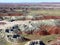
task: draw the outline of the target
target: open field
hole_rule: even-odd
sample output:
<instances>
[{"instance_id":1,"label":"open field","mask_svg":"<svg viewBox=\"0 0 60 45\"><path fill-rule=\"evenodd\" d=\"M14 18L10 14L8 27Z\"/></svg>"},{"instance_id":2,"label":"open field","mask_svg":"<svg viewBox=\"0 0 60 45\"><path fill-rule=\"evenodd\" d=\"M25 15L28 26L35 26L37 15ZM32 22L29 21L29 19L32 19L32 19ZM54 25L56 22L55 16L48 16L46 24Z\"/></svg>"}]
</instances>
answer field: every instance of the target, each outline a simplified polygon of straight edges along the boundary
<instances>
[{"instance_id":1,"label":"open field","mask_svg":"<svg viewBox=\"0 0 60 45\"><path fill-rule=\"evenodd\" d=\"M46 10L40 9L42 10L33 10L29 11L28 15L42 15L53 16L60 16L60 9L52 10Z\"/></svg>"},{"instance_id":2,"label":"open field","mask_svg":"<svg viewBox=\"0 0 60 45\"><path fill-rule=\"evenodd\" d=\"M51 9L52 10L48 9L41 9L37 10L28 10L28 14L27 12L25 12L21 11L23 12L19 11L17 13L17 11L10 13L11 12L7 13L9 12L4 13L0 13L0 16L15 16L28 15L42 15L46 16L44 15L49 16L60 16L60 9L53 9L55 10Z\"/></svg>"},{"instance_id":3,"label":"open field","mask_svg":"<svg viewBox=\"0 0 60 45\"><path fill-rule=\"evenodd\" d=\"M35 3L37 4L33 3L13 3L15 4L11 3L13 4L9 3L0 3L0 16L14 16L27 15L52 15L59 16L60 14L60 3Z\"/></svg>"}]
</instances>

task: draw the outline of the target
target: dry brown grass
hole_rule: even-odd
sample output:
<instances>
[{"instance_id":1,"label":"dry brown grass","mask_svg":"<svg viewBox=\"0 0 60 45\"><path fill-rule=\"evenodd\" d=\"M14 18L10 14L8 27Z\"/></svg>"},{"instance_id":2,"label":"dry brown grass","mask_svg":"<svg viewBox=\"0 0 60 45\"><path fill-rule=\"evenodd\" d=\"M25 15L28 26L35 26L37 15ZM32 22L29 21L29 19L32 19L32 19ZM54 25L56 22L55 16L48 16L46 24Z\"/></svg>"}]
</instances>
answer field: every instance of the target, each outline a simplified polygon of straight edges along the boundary
<instances>
[{"instance_id":1,"label":"dry brown grass","mask_svg":"<svg viewBox=\"0 0 60 45\"><path fill-rule=\"evenodd\" d=\"M41 40L46 44L50 43L47 41L51 40L55 40L58 36L59 38L60 34L56 34L54 35L49 35L45 36L35 35L22 35L25 36L25 37L30 39L33 40L37 40L37 39ZM27 42L20 42L20 44L18 45L23 45Z\"/></svg>"}]
</instances>

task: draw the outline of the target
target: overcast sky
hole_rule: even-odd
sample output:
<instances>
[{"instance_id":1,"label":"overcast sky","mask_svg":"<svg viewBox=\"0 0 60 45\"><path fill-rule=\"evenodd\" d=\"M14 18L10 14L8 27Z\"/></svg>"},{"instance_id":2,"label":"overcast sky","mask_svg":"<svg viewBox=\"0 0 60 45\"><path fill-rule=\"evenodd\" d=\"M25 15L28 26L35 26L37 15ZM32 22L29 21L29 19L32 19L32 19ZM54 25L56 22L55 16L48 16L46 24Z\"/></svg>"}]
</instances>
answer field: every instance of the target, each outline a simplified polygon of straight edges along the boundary
<instances>
[{"instance_id":1,"label":"overcast sky","mask_svg":"<svg viewBox=\"0 0 60 45\"><path fill-rule=\"evenodd\" d=\"M25 2L30 3L36 2L34 3L41 2L60 2L60 0L0 0L0 3L27 3Z\"/></svg>"}]
</instances>

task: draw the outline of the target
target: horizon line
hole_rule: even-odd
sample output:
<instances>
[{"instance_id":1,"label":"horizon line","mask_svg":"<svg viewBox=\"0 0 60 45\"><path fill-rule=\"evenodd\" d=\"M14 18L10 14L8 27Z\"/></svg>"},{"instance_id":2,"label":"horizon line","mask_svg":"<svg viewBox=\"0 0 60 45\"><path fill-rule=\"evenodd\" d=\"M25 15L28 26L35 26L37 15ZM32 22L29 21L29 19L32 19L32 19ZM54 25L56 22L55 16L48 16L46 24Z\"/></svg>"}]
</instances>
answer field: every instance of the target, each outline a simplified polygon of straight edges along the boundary
<instances>
[{"instance_id":1,"label":"horizon line","mask_svg":"<svg viewBox=\"0 0 60 45\"><path fill-rule=\"evenodd\" d=\"M0 2L1 3L60 3L60 2Z\"/></svg>"}]
</instances>

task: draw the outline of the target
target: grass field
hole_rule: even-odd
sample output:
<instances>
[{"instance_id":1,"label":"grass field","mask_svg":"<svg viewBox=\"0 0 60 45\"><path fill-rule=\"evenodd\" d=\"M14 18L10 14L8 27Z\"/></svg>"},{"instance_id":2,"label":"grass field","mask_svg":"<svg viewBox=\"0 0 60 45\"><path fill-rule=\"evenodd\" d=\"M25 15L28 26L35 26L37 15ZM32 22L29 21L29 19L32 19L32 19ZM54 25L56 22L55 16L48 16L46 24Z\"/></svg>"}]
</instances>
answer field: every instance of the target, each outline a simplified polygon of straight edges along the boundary
<instances>
[{"instance_id":1,"label":"grass field","mask_svg":"<svg viewBox=\"0 0 60 45\"><path fill-rule=\"evenodd\" d=\"M51 15L60 16L60 8L59 10L57 9L55 10L33 10L29 11L29 14L27 15L34 15L38 14L45 15Z\"/></svg>"}]
</instances>

